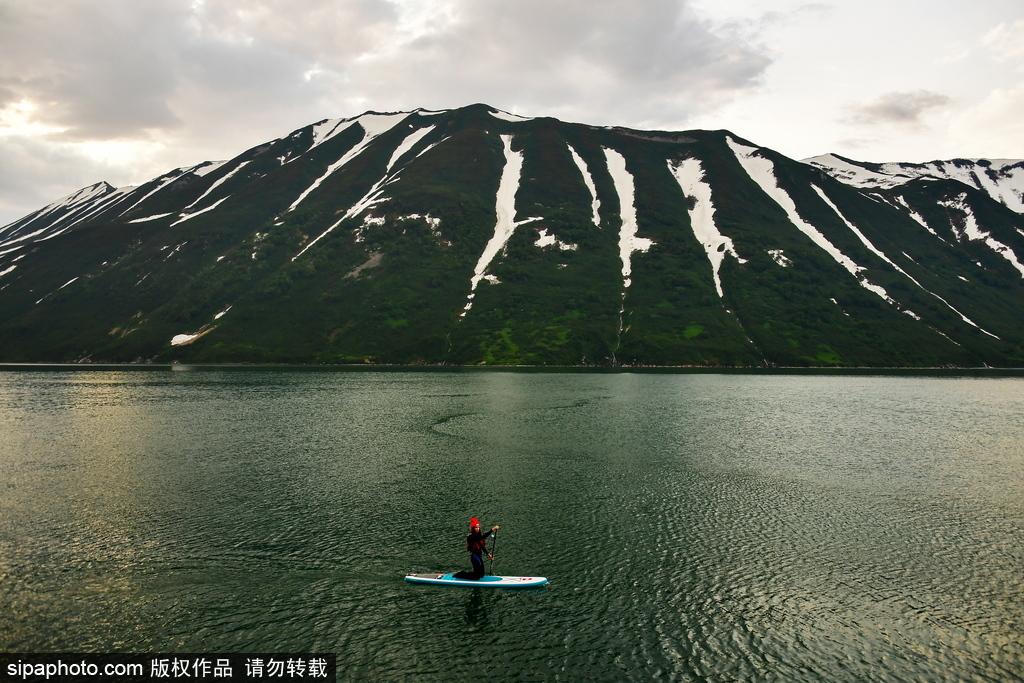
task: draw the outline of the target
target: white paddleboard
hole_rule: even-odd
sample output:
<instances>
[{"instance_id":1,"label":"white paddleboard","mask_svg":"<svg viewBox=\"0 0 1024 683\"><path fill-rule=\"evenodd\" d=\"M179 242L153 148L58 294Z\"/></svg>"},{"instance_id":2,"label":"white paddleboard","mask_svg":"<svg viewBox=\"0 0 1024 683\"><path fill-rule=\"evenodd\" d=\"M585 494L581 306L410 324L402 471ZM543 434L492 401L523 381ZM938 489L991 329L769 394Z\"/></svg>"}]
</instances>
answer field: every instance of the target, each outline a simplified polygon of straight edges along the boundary
<instances>
[{"instance_id":1,"label":"white paddleboard","mask_svg":"<svg viewBox=\"0 0 1024 683\"><path fill-rule=\"evenodd\" d=\"M548 579L544 577L512 576L500 576L488 575L476 580L455 578L454 572L437 574L412 574L405 577L405 582L420 584L482 588L537 588L548 584Z\"/></svg>"}]
</instances>

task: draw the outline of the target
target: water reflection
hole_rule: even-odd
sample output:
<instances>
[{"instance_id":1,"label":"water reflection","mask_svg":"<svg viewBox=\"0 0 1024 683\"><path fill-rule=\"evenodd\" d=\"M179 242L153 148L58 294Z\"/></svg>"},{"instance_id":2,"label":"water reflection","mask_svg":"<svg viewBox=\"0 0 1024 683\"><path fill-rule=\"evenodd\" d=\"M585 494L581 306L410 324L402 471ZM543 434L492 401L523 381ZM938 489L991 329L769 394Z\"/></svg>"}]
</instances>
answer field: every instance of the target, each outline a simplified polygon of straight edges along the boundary
<instances>
[{"instance_id":1,"label":"water reflection","mask_svg":"<svg viewBox=\"0 0 1024 683\"><path fill-rule=\"evenodd\" d=\"M488 622L488 614L486 600L483 594L485 589L473 588L465 590L469 595L466 601L465 613L467 625L477 627L485 626Z\"/></svg>"},{"instance_id":2,"label":"water reflection","mask_svg":"<svg viewBox=\"0 0 1024 683\"><path fill-rule=\"evenodd\" d=\"M0 632L0 650L242 650L316 647L339 653L341 668L376 678L719 678L950 680L1012 678L1024 669L1020 616L1024 610L1024 383L1020 380L556 374L197 372L177 373L0 373L0 604L7 608ZM499 574L549 576L552 590L526 593L411 588L400 581L408 571L441 571L465 566L464 521L470 513L502 525ZM481 638L465 648L467 628Z\"/></svg>"}]
</instances>

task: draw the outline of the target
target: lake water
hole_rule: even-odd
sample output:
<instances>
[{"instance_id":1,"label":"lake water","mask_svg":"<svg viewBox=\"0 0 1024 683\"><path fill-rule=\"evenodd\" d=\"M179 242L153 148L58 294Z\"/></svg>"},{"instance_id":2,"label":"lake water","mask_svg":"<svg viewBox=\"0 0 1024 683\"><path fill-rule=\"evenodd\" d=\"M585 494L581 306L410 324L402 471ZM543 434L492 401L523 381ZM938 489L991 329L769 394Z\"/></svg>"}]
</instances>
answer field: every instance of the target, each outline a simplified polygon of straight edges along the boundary
<instances>
[{"instance_id":1,"label":"lake water","mask_svg":"<svg viewBox=\"0 0 1024 683\"><path fill-rule=\"evenodd\" d=\"M0 651L336 651L341 679L554 679L1007 680L1024 673L1024 380L878 377L205 370L192 372L0 372ZM549 576L549 589L515 593L405 585L403 574L466 567L465 524L471 514L500 525L495 573Z\"/></svg>"}]
</instances>

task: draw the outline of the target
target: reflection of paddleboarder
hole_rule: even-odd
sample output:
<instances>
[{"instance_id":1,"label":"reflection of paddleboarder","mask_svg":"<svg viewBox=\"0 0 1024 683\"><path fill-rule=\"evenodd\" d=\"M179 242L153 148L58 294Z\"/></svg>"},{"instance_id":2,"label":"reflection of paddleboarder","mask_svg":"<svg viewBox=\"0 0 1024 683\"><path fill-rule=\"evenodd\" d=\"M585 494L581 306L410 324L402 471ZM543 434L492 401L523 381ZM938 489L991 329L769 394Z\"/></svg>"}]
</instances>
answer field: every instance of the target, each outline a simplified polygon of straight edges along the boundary
<instances>
[{"instance_id":1,"label":"reflection of paddleboarder","mask_svg":"<svg viewBox=\"0 0 1024 683\"><path fill-rule=\"evenodd\" d=\"M495 525L487 532L481 534L481 526L478 518L474 517L470 519L470 532L467 536L466 542L472 565L472 571L461 571L455 574L454 578L461 579L480 580L485 574L485 569L483 556L486 551L486 539L499 530L501 526ZM488 559L493 559L493 555L488 553Z\"/></svg>"},{"instance_id":2,"label":"reflection of paddleboarder","mask_svg":"<svg viewBox=\"0 0 1024 683\"><path fill-rule=\"evenodd\" d=\"M486 606L483 597L484 591L478 590L466 591L469 595L466 607L466 623L473 626L484 625L488 624L488 615Z\"/></svg>"}]
</instances>

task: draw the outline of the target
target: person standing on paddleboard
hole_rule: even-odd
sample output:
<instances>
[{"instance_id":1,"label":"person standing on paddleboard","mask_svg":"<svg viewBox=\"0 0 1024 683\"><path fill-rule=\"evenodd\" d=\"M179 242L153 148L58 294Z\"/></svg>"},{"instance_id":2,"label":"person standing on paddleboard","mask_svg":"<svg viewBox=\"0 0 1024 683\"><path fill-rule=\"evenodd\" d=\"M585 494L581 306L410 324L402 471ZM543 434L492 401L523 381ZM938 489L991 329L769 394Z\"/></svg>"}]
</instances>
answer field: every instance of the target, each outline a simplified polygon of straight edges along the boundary
<instances>
[{"instance_id":1,"label":"person standing on paddleboard","mask_svg":"<svg viewBox=\"0 0 1024 683\"><path fill-rule=\"evenodd\" d=\"M487 532L481 533L481 526L478 518L474 517L470 519L470 532L467 536L466 542L472 565L472 571L461 571L455 574L454 578L463 579L480 580L485 574L485 568L483 556L486 552L486 539L499 530L499 525L494 526ZM487 553L488 559L493 559L493 554Z\"/></svg>"}]
</instances>

